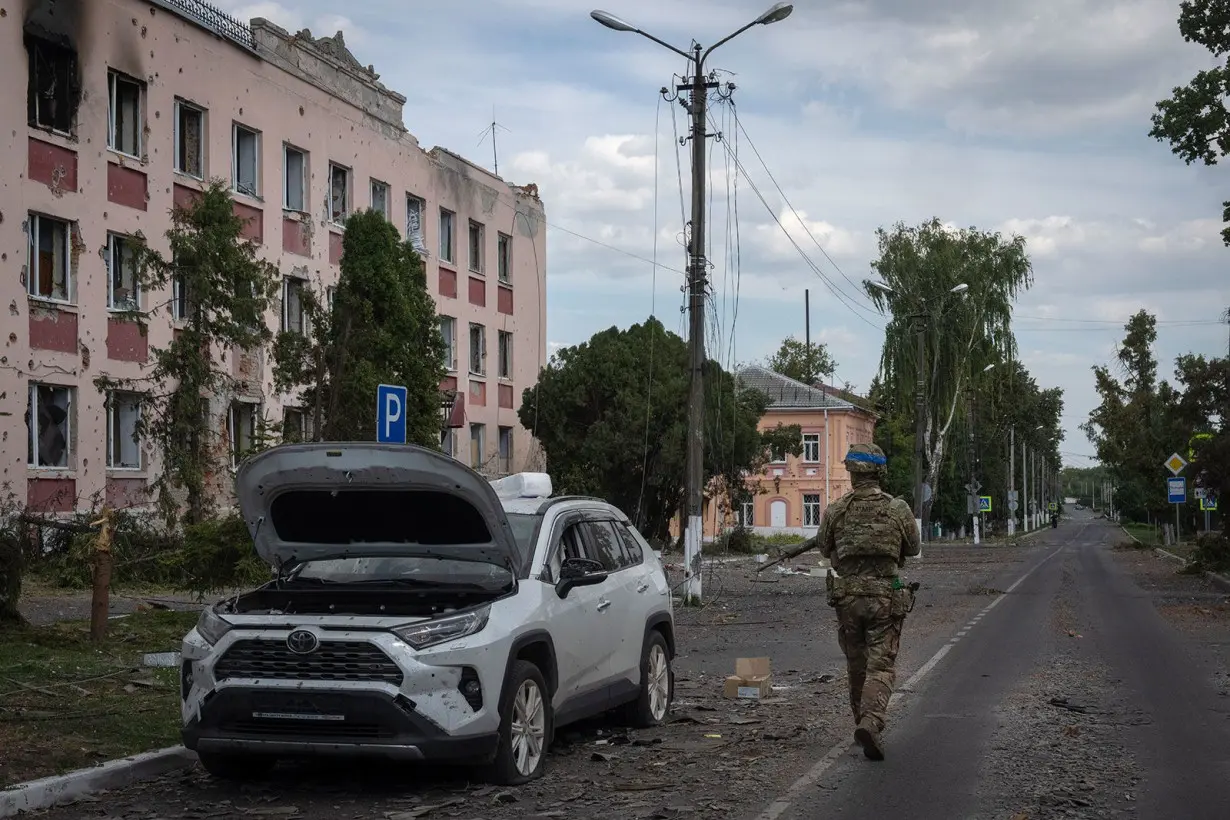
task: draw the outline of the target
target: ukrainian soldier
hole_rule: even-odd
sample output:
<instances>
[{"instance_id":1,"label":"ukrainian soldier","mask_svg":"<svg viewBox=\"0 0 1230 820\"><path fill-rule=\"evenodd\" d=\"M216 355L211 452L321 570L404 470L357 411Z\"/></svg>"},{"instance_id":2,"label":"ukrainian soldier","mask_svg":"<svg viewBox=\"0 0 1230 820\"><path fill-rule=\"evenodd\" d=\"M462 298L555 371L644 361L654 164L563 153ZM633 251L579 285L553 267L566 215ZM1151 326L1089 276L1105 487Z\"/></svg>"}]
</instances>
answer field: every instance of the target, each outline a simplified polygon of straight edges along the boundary
<instances>
[{"instance_id":1,"label":"ukrainian soldier","mask_svg":"<svg viewBox=\"0 0 1230 820\"><path fill-rule=\"evenodd\" d=\"M917 527L908 504L885 493L879 486L885 474L887 460L880 448L872 444L856 444L849 449L844 462L852 478L853 490L835 501L825 511L818 534L789 552L795 556L817 545L834 570L828 577L828 602L836 611L839 644L847 660L850 703L856 723L855 738L871 761L884 759L881 736L895 679L895 665L904 619L913 606L916 584L904 587L897 572L907 557L920 556L921 544Z\"/></svg>"}]
</instances>

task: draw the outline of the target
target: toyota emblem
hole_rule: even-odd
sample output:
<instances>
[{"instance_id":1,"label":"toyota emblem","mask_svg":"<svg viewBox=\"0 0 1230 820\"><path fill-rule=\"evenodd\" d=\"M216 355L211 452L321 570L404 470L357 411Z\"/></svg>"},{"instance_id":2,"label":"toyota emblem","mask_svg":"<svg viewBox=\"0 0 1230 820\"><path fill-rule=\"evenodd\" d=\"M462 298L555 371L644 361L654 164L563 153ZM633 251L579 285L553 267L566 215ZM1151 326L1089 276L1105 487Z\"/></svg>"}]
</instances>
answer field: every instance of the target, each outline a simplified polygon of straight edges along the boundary
<instances>
[{"instance_id":1,"label":"toyota emblem","mask_svg":"<svg viewBox=\"0 0 1230 820\"><path fill-rule=\"evenodd\" d=\"M291 632L286 639L286 643L289 650L295 654L304 655L314 652L319 646L319 640L313 632L305 629L298 629Z\"/></svg>"}]
</instances>

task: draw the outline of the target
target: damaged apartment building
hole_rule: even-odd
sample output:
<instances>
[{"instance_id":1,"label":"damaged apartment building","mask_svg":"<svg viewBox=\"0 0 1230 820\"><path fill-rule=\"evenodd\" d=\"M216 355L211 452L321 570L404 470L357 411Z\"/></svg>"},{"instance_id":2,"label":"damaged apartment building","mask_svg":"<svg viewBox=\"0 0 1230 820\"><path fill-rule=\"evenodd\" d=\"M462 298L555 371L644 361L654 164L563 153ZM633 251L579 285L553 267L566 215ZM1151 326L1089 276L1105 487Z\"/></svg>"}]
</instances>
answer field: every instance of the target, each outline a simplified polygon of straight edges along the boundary
<instances>
[{"instance_id":1,"label":"damaged apartment building","mask_svg":"<svg viewBox=\"0 0 1230 820\"><path fill-rule=\"evenodd\" d=\"M0 175L0 298L4 314L0 370L0 499L48 513L146 504L159 454L136 434L147 397L102 389L95 385L136 380L150 367L150 350L167 344L190 306L173 284L165 293L143 293L133 273L131 240L139 231L164 253L173 204L186 204L213 179L227 180L246 234L282 275L281 305L267 319L275 330L304 330L299 298L306 286L327 294L338 279L344 220L358 208L380 210L421 253L448 353L448 375L441 385L442 448L488 475L524 470L534 442L516 417L522 391L533 384L545 359L545 216L535 185L516 187L443 148L424 151L402 122L404 97L387 88L349 52L341 35L292 34L265 20L237 21L200 0L10 0L0 8L0 75L6 77ZM275 391L268 354L255 352L226 358L241 388L236 395L210 397L210 423L237 466L265 421L278 425L286 436L310 435L311 413Z\"/></svg>"}]
</instances>

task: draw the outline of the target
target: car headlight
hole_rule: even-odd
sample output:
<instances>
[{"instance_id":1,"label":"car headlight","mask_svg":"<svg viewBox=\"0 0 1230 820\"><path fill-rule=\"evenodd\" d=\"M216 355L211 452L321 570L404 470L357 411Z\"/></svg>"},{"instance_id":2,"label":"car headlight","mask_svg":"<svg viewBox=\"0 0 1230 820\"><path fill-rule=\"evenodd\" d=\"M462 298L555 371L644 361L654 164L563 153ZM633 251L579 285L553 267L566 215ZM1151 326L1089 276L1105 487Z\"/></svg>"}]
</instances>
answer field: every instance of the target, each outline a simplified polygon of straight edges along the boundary
<instances>
[{"instance_id":1,"label":"car headlight","mask_svg":"<svg viewBox=\"0 0 1230 820\"><path fill-rule=\"evenodd\" d=\"M421 649L437 644L474 634L486 627L490 613L490 606L485 606L459 614L394 628L392 632L415 649Z\"/></svg>"},{"instance_id":2,"label":"car headlight","mask_svg":"<svg viewBox=\"0 0 1230 820\"><path fill-rule=\"evenodd\" d=\"M206 607L201 613L196 628L201 637L211 646L215 645L232 628L232 624L216 614L212 607Z\"/></svg>"}]
</instances>

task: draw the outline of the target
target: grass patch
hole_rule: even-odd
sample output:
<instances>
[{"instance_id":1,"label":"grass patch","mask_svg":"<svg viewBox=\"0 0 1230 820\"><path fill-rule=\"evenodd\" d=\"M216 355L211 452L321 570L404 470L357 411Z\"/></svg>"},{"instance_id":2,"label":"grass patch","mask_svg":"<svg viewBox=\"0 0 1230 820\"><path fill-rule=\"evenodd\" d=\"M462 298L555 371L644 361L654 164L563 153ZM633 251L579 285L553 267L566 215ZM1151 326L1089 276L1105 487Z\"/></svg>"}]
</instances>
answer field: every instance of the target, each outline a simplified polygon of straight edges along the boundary
<instances>
[{"instance_id":1,"label":"grass patch","mask_svg":"<svg viewBox=\"0 0 1230 820\"><path fill-rule=\"evenodd\" d=\"M158 611L138 613L108 622L108 638L100 644L90 643L88 622L70 621L44 627L13 628L0 631L0 750L0 788L175 744L179 741L178 668L150 669L141 666L144 653L178 650L182 638L196 622L197 613Z\"/></svg>"},{"instance_id":2,"label":"grass patch","mask_svg":"<svg viewBox=\"0 0 1230 820\"><path fill-rule=\"evenodd\" d=\"M1142 523L1126 522L1121 523L1122 528L1138 540L1141 546L1148 547L1162 546L1160 539L1160 531L1155 529L1152 525Z\"/></svg>"}]
</instances>

